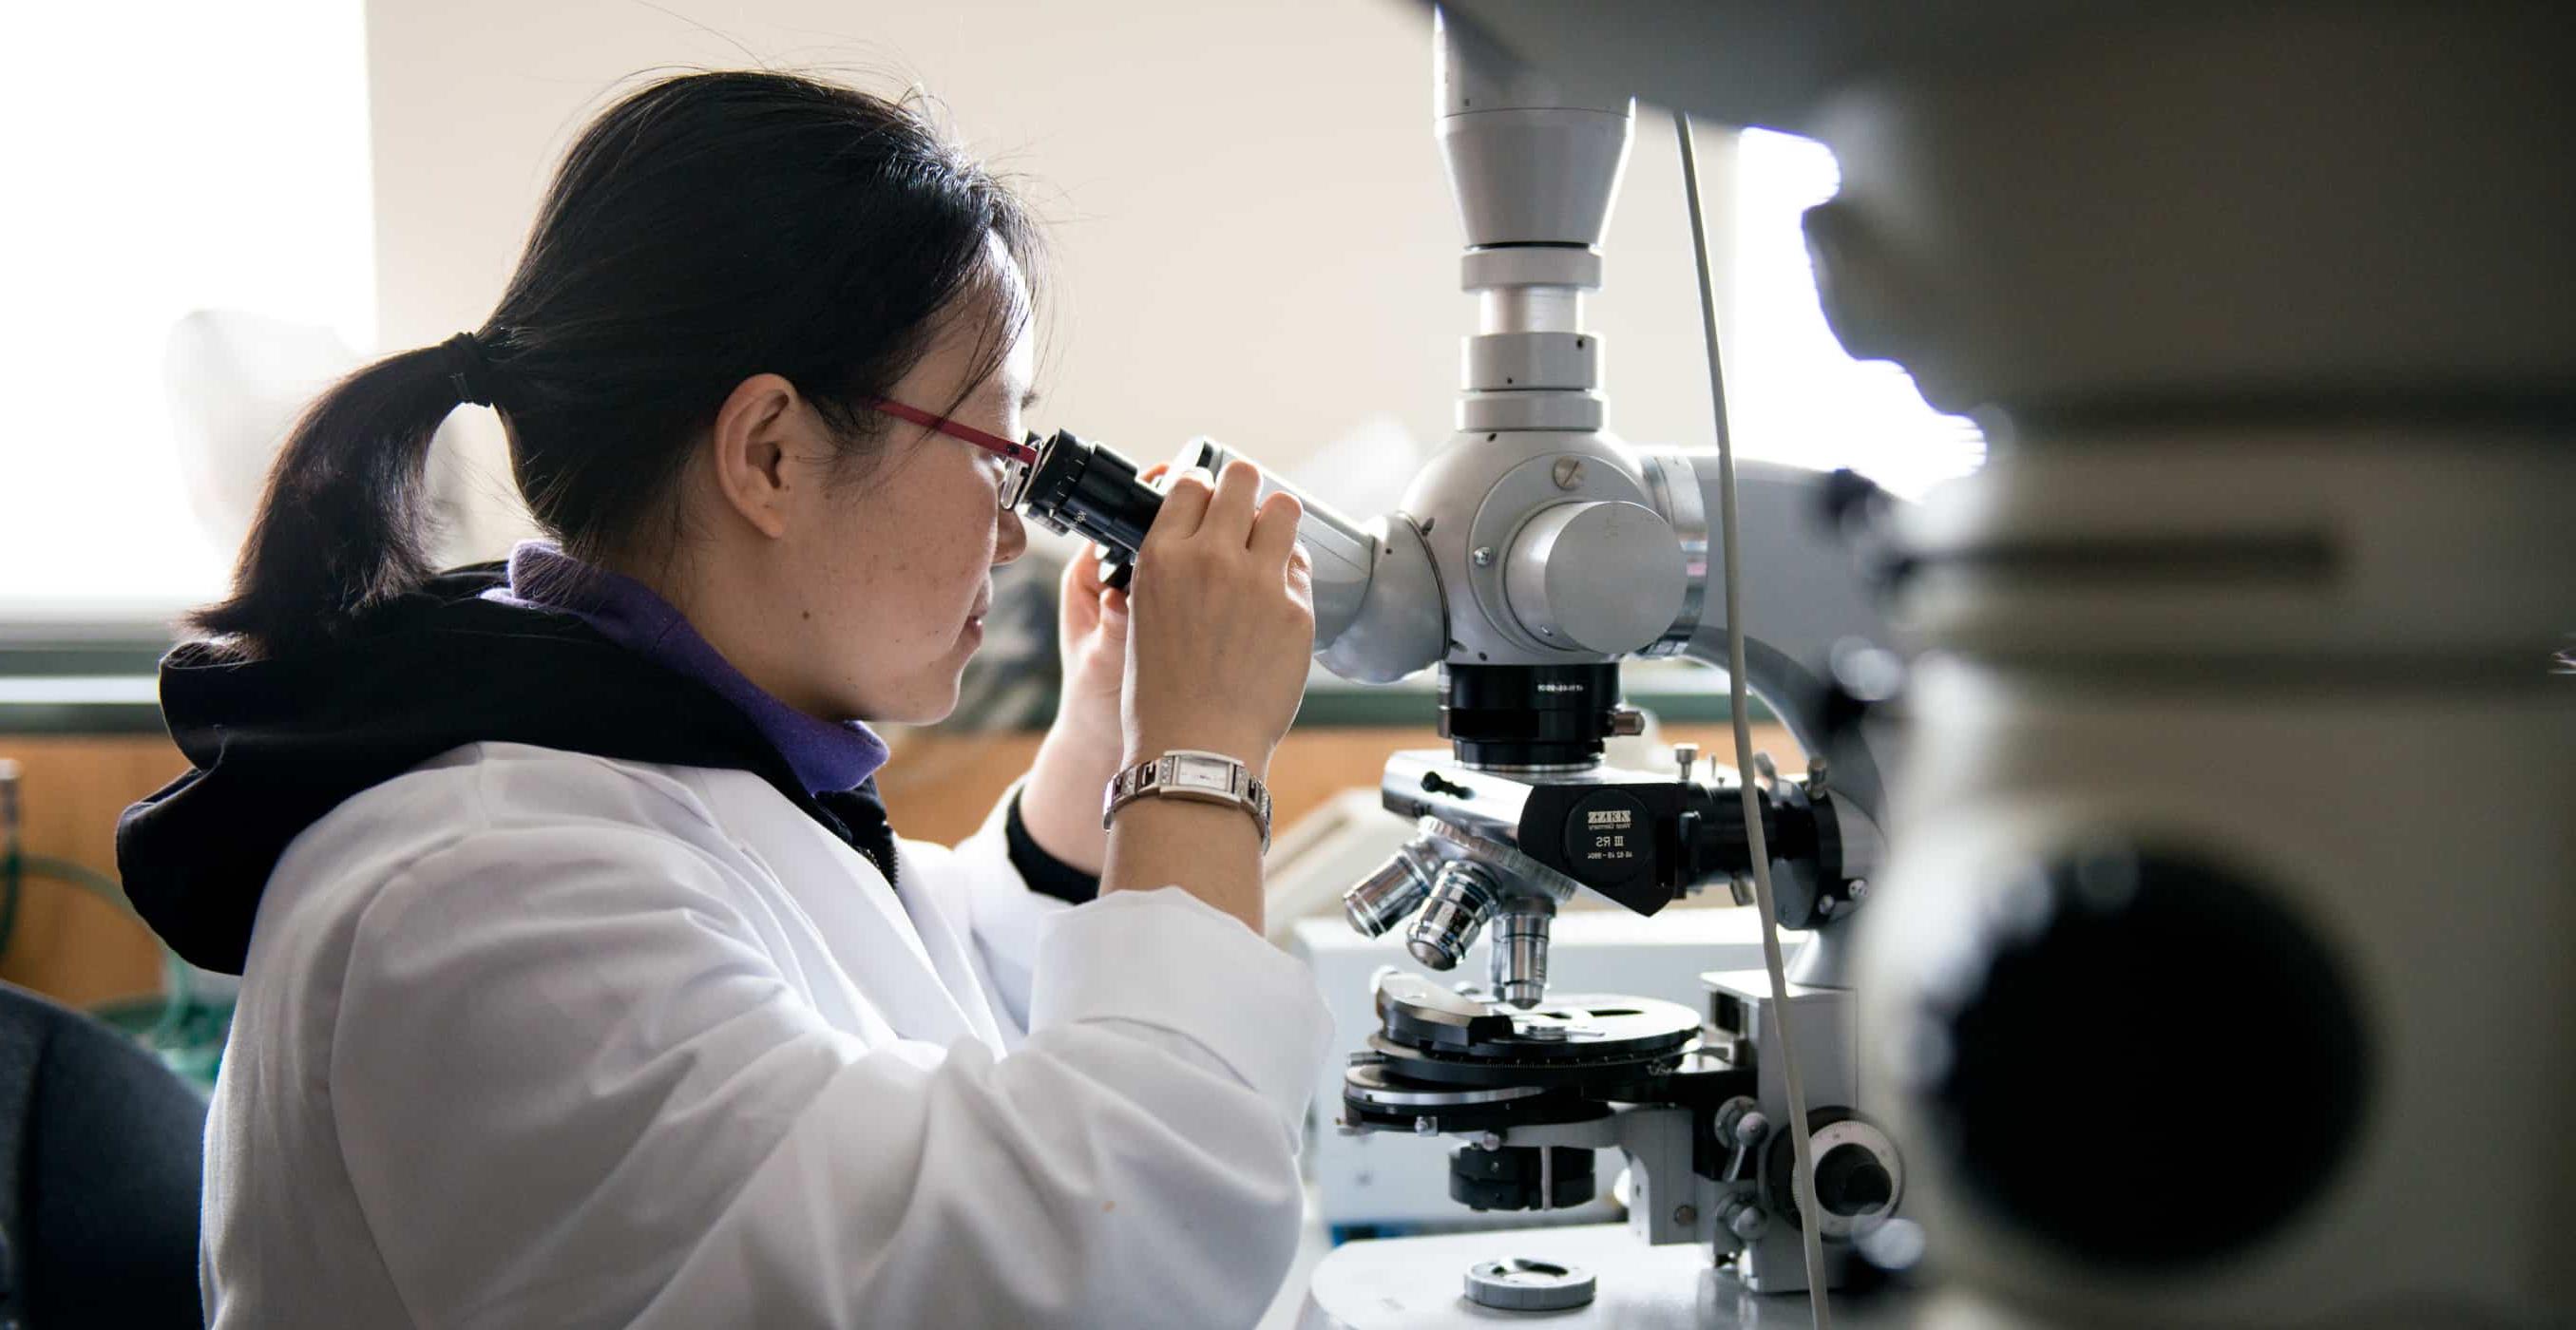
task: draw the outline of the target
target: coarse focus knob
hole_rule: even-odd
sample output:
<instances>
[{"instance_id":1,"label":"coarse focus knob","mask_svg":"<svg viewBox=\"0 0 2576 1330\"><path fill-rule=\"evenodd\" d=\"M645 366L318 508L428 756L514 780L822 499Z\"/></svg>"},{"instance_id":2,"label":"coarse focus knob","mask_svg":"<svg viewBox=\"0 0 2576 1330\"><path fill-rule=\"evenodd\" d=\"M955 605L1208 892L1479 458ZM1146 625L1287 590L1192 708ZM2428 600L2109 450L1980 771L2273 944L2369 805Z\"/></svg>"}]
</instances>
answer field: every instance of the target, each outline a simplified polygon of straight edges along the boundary
<instances>
[{"instance_id":1,"label":"coarse focus knob","mask_svg":"<svg viewBox=\"0 0 2576 1330\"><path fill-rule=\"evenodd\" d=\"M1645 505L1623 501L1585 501L1551 505L1527 520L1512 540L1504 577L1510 611L1522 626L1541 640L1573 650L1617 654L1639 649L1657 640L1681 612L1687 581L1680 542L1664 518Z\"/></svg>"},{"instance_id":2,"label":"coarse focus knob","mask_svg":"<svg viewBox=\"0 0 2576 1330\"><path fill-rule=\"evenodd\" d=\"M1892 1176L1868 1147L1856 1144L1844 1144L1829 1150L1816 1166L1817 1201L1826 1211L1847 1217L1868 1213L1884 1206L1894 1195Z\"/></svg>"},{"instance_id":3,"label":"coarse focus knob","mask_svg":"<svg viewBox=\"0 0 2576 1330\"><path fill-rule=\"evenodd\" d=\"M2279 1230L2323 1194L2349 1156L2370 1090L2369 1049L2349 982L2317 932L2264 884L2192 853L2109 844L2038 864L2002 884L1982 929L1937 961L1943 981L1925 986L1905 1037L1899 1089L1915 1098L1932 1147L1985 1218L2010 1225L2076 1259L2127 1271L2164 1271L2229 1258ZM2179 1074L2240 1104L2295 1108L2265 1125L2202 1132L2175 1130L2172 1098ZM2177 1037L2185 979L2176 958L2188 958L2190 974L2225 976L2218 1004ZM2175 1183L2201 1177L2224 1189L2225 1205L2209 1205L2207 1190Z\"/></svg>"}]
</instances>

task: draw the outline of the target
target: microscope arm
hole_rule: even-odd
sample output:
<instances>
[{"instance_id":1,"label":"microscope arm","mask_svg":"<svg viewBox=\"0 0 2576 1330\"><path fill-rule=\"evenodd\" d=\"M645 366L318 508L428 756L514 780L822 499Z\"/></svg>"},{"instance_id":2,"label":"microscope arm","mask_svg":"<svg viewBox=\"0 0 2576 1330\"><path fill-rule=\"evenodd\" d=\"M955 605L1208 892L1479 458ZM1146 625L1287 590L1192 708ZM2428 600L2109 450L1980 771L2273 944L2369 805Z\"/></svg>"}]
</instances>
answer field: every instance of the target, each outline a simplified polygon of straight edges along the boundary
<instances>
[{"instance_id":1,"label":"microscope arm","mask_svg":"<svg viewBox=\"0 0 2576 1330\"><path fill-rule=\"evenodd\" d=\"M1837 659L1885 647L1890 638L1888 626L1835 525L1836 490L1859 482L1854 478L1761 461L1738 461L1739 548L1745 563L1740 590L1746 621L1746 687L1775 712L1809 756L1828 758L1834 787L1875 821L1883 815L1880 764L1868 737L1857 732L1851 696L1836 680ZM1690 603L1701 607L1693 624L1677 623L1665 642L1689 629L1679 654L1723 670L1728 658L1722 578L1713 528L1719 505L1717 456L1713 453L1664 454L1658 461L1687 463L1700 483L1700 512L1711 515L1698 537L1708 571L1694 581ZM1689 558L1693 532L1676 520Z\"/></svg>"},{"instance_id":2,"label":"microscope arm","mask_svg":"<svg viewBox=\"0 0 2576 1330\"><path fill-rule=\"evenodd\" d=\"M1888 627L1838 530L1835 516L1856 480L1767 462L1738 461L1739 548L1746 563L1739 592L1746 621L1746 687L1775 712L1826 778L1800 793L1804 799L1832 805L1832 817L1819 820L1837 834L1833 866L1849 885L1838 899L1818 857L1773 858L1773 877L1788 917L1805 917L1813 936L1794 961L1792 979L1807 986L1848 987L1850 919L1882 854L1885 807L1880 749L1885 739L1862 726L1859 705L1837 675L1837 666L1865 669L1890 640ZM1694 582L1694 602L1705 607L1681 654L1723 670L1728 660L1721 567L1712 549L1707 576ZM1686 460L1700 481L1703 513L1720 512L1717 457L1713 452L1663 457L1663 464Z\"/></svg>"}]
</instances>

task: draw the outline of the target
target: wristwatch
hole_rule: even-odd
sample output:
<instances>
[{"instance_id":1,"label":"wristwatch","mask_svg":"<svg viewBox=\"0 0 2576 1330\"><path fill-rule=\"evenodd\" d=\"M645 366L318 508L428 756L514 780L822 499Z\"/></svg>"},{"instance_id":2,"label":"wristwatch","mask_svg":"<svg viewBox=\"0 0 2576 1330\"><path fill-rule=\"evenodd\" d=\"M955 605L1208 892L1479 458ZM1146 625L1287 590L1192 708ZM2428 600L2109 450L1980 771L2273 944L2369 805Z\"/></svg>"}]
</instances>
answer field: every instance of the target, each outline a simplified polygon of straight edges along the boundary
<instances>
[{"instance_id":1,"label":"wristwatch","mask_svg":"<svg viewBox=\"0 0 2576 1330\"><path fill-rule=\"evenodd\" d=\"M1103 826L1107 830L1119 808L1142 797L1162 796L1237 806L1249 814L1258 828L1264 853L1270 845L1271 799L1266 787L1239 761L1220 754L1198 750L1172 750L1121 771L1107 785L1104 801Z\"/></svg>"}]
</instances>

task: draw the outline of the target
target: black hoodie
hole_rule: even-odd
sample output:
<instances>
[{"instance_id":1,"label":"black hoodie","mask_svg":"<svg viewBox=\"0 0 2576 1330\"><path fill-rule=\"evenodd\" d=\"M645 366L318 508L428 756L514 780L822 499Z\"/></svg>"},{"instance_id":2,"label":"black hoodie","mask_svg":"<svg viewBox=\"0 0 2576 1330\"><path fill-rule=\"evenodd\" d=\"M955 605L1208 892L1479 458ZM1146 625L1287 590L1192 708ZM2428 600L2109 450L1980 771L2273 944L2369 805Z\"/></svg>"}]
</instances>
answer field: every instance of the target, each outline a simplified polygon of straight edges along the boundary
<instances>
[{"instance_id":1,"label":"black hoodie","mask_svg":"<svg viewBox=\"0 0 2576 1330\"><path fill-rule=\"evenodd\" d=\"M474 742L514 742L617 759L751 771L893 878L894 838L873 780L847 791L813 794L741 709L701 683L617 644L574 617L487 601L480 594L507 580L501 563L452 570L369 615L351 639L329 648L271 660L244 660L215 642L183 643L160 664L160 697L171 736L195 768L123 813L116 832L118 864L128 896L151 927L184 959L210 970L240 972L265 882L290 841L344 800L450 749ZM1035 888L1068 899L1086 898L1097 880L1048 857L1029 840L1013 806L1008 823L1012 859Z\"/></svg>"}]
</instances>

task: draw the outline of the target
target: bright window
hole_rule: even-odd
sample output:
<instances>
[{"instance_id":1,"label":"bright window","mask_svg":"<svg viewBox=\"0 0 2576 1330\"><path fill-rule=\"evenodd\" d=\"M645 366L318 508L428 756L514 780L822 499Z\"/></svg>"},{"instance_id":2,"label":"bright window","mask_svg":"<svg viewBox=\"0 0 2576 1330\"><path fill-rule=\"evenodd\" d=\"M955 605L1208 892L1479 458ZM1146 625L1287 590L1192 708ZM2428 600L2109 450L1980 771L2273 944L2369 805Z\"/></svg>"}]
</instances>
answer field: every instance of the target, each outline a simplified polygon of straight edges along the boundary
<instances>
[{"instance_id":1,"label":"bright window","mask_svg":"<svg viewBox=\"0 0 2576 1330\"><path fill-rule=\"evenodd\" d=\"M54 3L13 8L8 21L12 66L0 85L0 155L12 197L0 223L0 383L5 381L9 436L0 443L0 619L157 619L221 594L233 555L201 513L164 382L171 329L192 310L229 310L326 330L353 348L372 344L373 278L364 26L361 0L268 0L252 5L149 0L117 4Z\"/></svg>"},{"instance_id":2,"label":"bright window","mask_svg":"<svg viewBox=\"0 0 2576 1330\"><path fill-rule=\"evenodd\" d=\"M1824 321L1800 224L1802 212L1836 193L1840 172L1828 148L1811 140L1754 129L1740 134L1737 158L1731 305L1741 335L1728 338L1727 380L1730 421L1742 454L1819 468L1851 467L1907 498L1976 468L1986 455L1983 436L1970 420L1939 413L1925 403L1909 375L1891 363L1856 361L1846 354Z\"/></svg>"}]
</instances>

